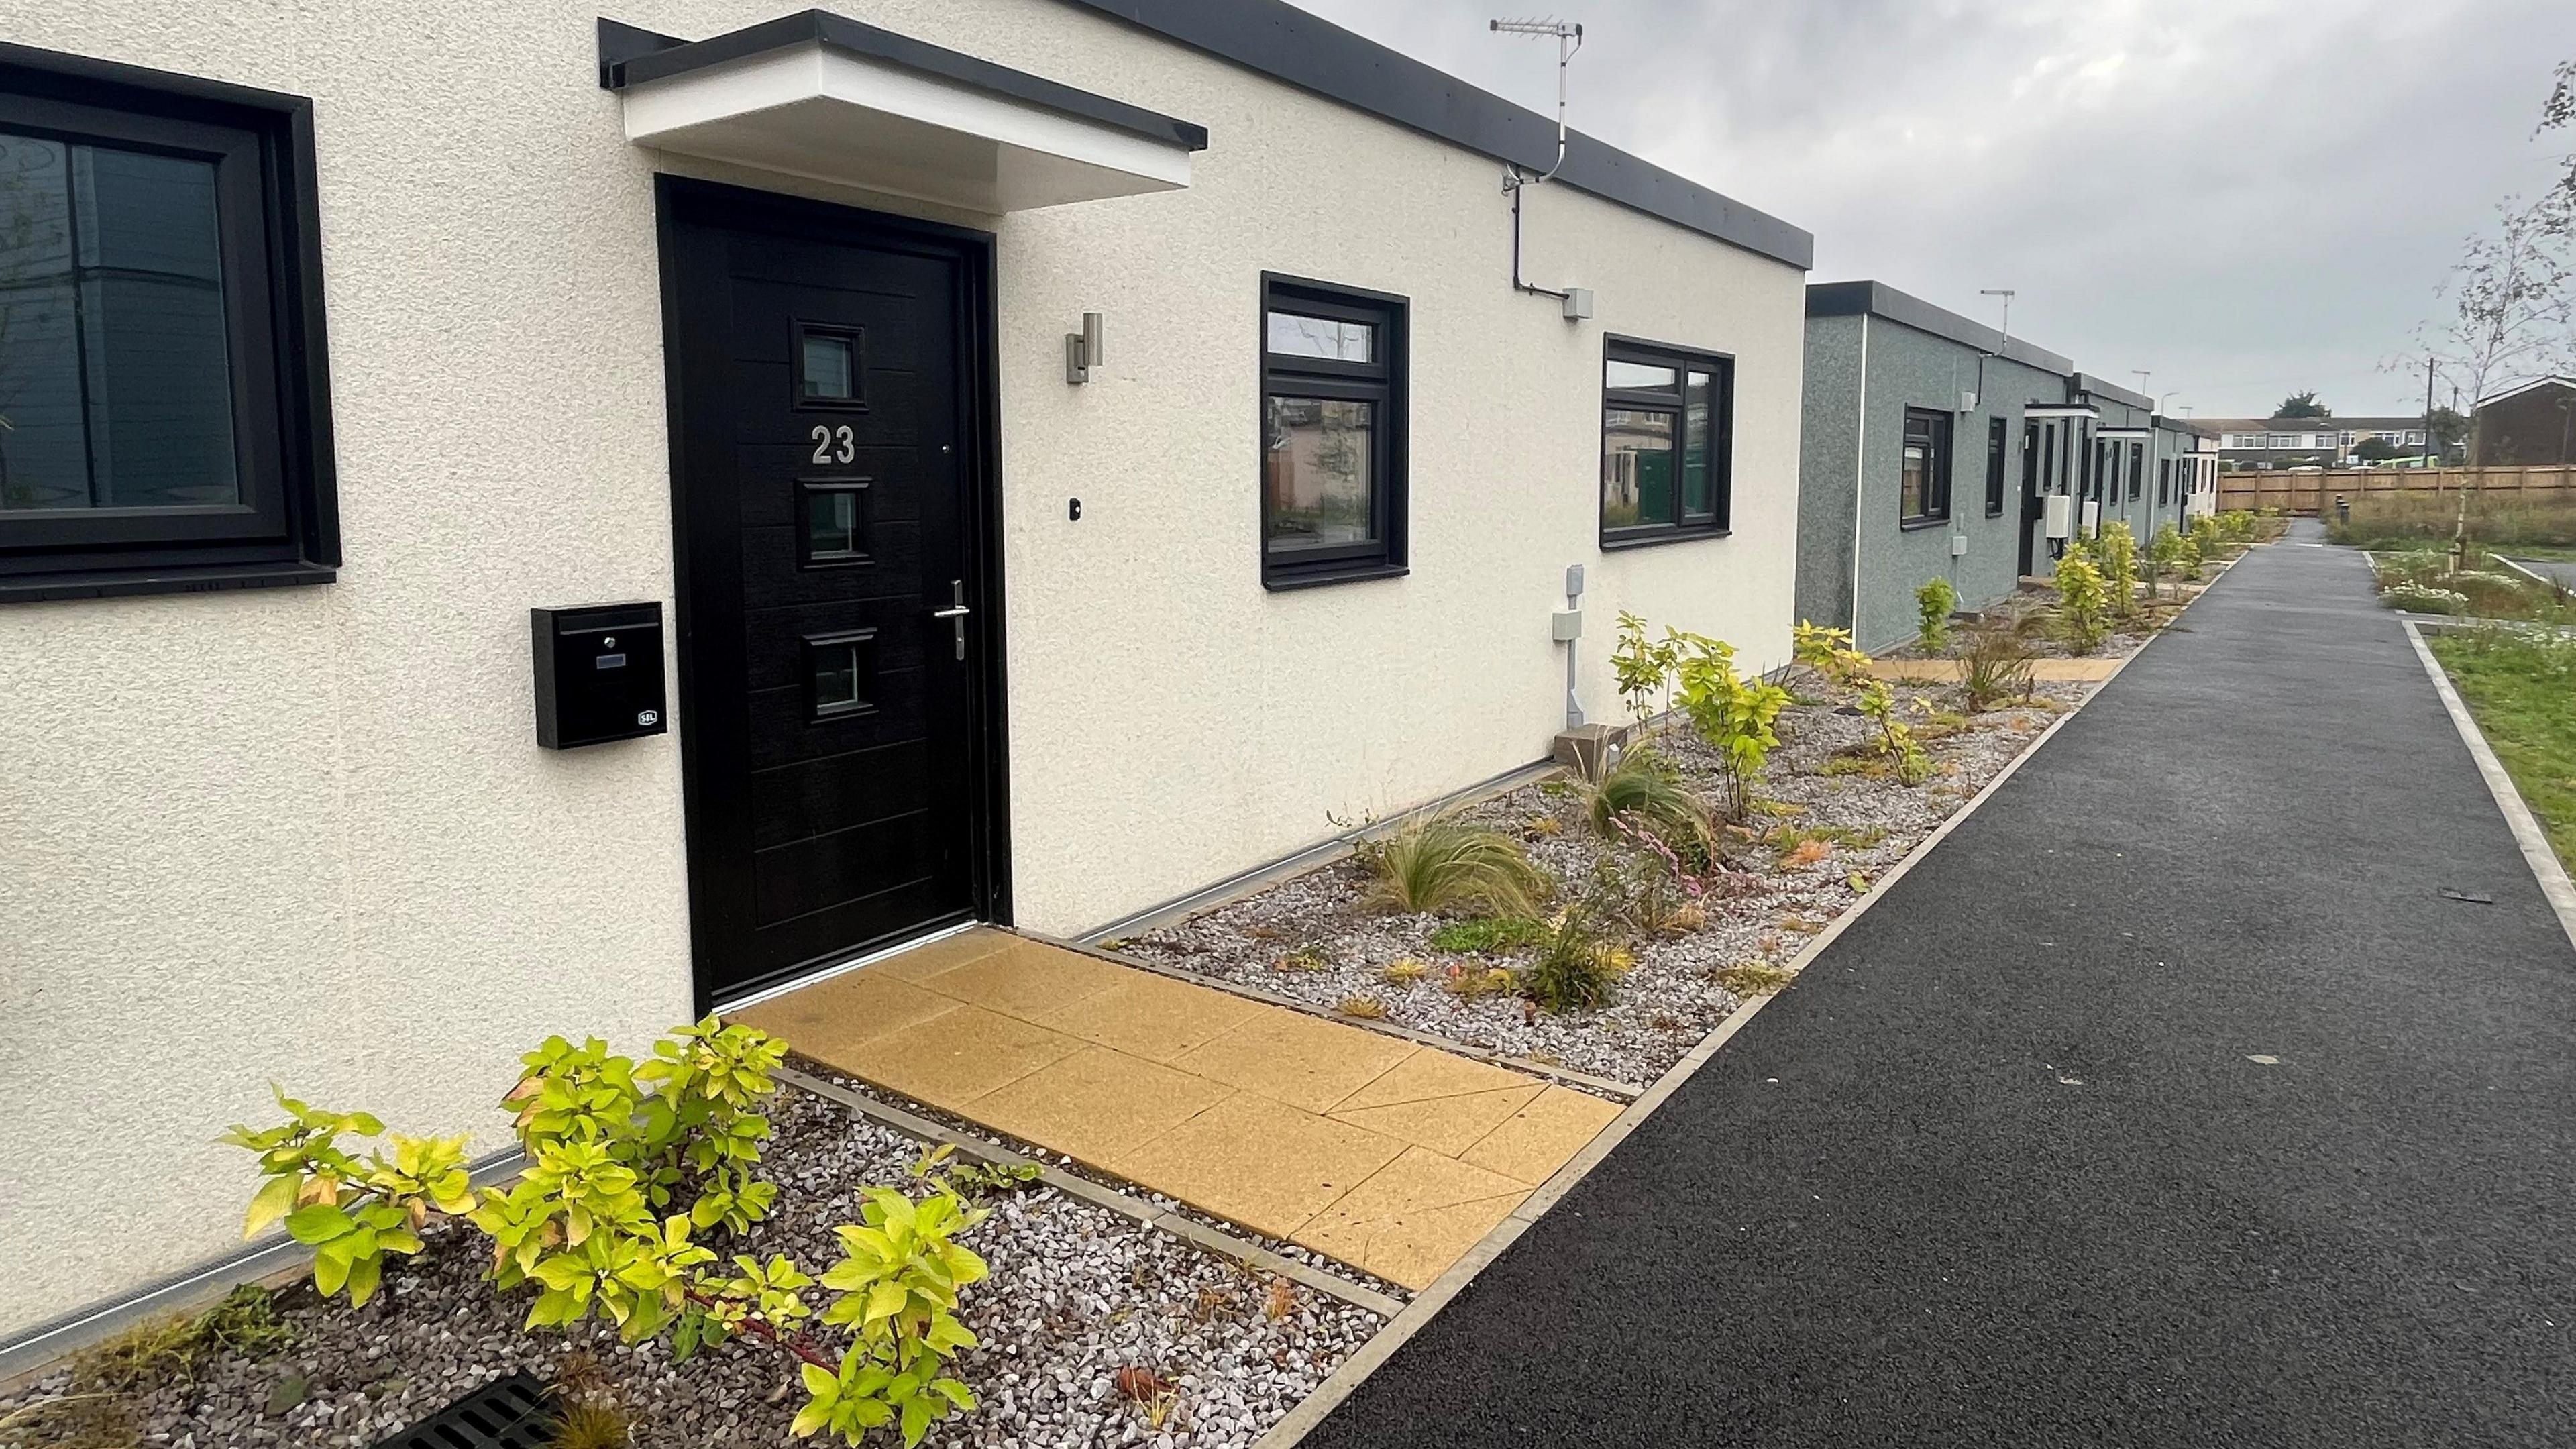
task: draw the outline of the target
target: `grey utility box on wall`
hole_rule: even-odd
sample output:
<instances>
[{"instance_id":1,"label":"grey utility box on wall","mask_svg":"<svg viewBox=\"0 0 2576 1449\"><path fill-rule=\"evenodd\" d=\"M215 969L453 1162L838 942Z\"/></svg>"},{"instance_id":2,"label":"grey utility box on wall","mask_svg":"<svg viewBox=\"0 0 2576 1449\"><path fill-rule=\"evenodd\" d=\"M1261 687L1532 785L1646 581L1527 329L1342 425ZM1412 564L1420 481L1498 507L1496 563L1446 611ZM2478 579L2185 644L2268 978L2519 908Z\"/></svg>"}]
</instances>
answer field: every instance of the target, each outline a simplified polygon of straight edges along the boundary
<instances>
[{"instance_id":1,"label":"grey utility box on wall","mask_svg":"<svg viewBox=\"0 0 2576 1449\"><path fill-rule=\"evenodd\" d=\"M538 743L548 749L565 749L667 732L660 603L648 602L568 608L532 608L531 619Z\"/></svg>"}]
</instances>

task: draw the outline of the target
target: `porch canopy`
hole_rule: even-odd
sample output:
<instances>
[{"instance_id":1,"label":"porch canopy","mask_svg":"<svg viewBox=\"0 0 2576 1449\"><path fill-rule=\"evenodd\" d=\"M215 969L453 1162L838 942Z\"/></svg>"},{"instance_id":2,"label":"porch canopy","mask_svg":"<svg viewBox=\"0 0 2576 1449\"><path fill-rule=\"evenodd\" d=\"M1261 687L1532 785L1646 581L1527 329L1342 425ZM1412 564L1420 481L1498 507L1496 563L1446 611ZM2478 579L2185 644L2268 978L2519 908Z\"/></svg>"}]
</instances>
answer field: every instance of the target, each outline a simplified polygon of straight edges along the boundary
<instances>
[{"instance_id":1,"label":"porch canopy","mask_svg":"<svg viewBox=\"0 0 2576 1449\"><path fill-rule=\"evenodd\" d=\"M1205 128L821 11L807 11L691 43L604 19L599 20L600 83L620 95L627 139L656 149L991 214L1183 188L1190 182L1192 154L1208 144Z\"/></svg>"}]
</instances>

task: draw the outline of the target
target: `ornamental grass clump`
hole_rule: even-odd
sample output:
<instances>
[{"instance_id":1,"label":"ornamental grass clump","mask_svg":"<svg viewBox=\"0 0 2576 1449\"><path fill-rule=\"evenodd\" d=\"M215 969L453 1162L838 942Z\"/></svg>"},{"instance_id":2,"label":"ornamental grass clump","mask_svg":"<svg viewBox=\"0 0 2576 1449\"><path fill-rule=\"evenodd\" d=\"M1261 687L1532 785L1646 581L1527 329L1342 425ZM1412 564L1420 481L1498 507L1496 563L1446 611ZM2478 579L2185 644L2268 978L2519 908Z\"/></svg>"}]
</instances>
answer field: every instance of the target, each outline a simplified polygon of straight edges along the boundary
<instances>
[{"instance_id":1,"label":"ornamental grass clump","mask_svg":"<svg viewBox=\"0 0 2576 1449\"><path fill-rule=\"evenodd\" d=\"M1918 606L1918 645L1925 655L1938 655L1948 648L1951 636L1950 618L1957 606L1957 590L1946 577L1937 576L1924 583L1915 593Z\"/></svg>"},{"instance_id":2,"label":"ornamental grass clump","mask_svg":"<svg viewBox=\"0 0 2576 1449\"><path fill-rule=\"evenodd\" d=\"M1985 623L1968 631L1961 654L1961 698L1969 712L1987 712L2007 701L2028 700L2034 689L2035 653L2025 635L2011 627Z\"/></svg>"},{"instance_id":3,"label":"ornamental grass clump","mask_svg":"<svg viewBox=\"0 0 2576 1449\"><path fill-rule=\"evenodd\" d=\"M1522 994L1542 1009L1556 1015L1605 1007L1615 998L1618 979L1633 967L1633 957L1614 944L1603 941L1594 931L1588 912L1581 908L1568 908L1555 919L1550 932L1515 978Z\"/></svg>"},{"instance_id":4,"label":"ornamental grass clump","mask_svg":"<svg viewBox=\"0 0 2576 1449\"><path fill-rule=\"evenodd\" d=\"M1457 910L1497 916L1529 916L1551 894L1549 879L1532 864L1519 843L1501 832L1448 817L1415 816L1362 852L1363 861L1375 876L1366 900L1381 909L1426 913Z\"/></svg>"},{"instance_id":5,"label":"ornamental grass clump","mask_svg":"<svg viewBox=\"0 0 2576 1449\"><path fill-rule=\"evenodd\" d=\"M2108 638L2108 590L2101 572L2080 552L2071 549L2057 563L2054 582L2060 597L2061 621L2065 643L2076 655L2092 654Z\"/></svg>"},{"instance_id":6,"label":"ornamental grass clump","mask_svg":"<svg viewBox=\"0 0 2576 1449\"><path fill-rule=\"evenodd\" d=\"M1685 782L1678 770L1649 744L1641 743L1626 750L1588 789L1586 805L1589 822L1604 839L1620 839L1615 823L1623 819L1635 822L1659 837L1694 869L1704 869L1715 860L1715 828L1707 807Z\"/></svg>"},{"instance_id":7,"label":"ornamental grass clump","mask_svg":"<svg viewBox=\"0 0 2576 1449\"><path fill-rule=\"evenodd\" d=\"M332 1112L277 1094L288 1121L263 1130L238 1125L222 1140L256 1153L265 1178L245 1220L249 1235L282 1218L291 1237L314 1248L316 1290L363 1304L378 1289L386 1256L417 1254L433 1217L466 1221L489 1237L497 1289L534 1288L527 1328L607 1319L627 1344L669 1335L674 1363L736 1336L762 1341L799 1359L809 1399L792 1430L801 1437L825 1430L853 1446L871 1429L892 1423L914 1445L938 1417L975 1406L972 1392L943 1369L976 1339L954 1317L958 1290L984 1276L982 1260L951 1240L984 1218L940 1181L919 1202L890 1187L868 1189L862 1223L836 1228L845 1256L818 1279L836 1298L817 1315L803 1297L819 1281L785 1256L719 1258L699 1235L739 1235L772 1212L778 1188L754 1175L770 1125L755 1109L774 1091L785 1043L712 1017L667 1036L641 1066L594 1038L578 1046L556 1036L522 1058L525 1075L502 1099L528 1164L512 1186L473 1191L464 1168L464 1140L390 1136L372 1115ZM849 1330L849 1344L835 1357L810 1331L815 1324ZM346 1136L386 1138L362 1159L338 1144Z\"/></svg>"}]
</instances>

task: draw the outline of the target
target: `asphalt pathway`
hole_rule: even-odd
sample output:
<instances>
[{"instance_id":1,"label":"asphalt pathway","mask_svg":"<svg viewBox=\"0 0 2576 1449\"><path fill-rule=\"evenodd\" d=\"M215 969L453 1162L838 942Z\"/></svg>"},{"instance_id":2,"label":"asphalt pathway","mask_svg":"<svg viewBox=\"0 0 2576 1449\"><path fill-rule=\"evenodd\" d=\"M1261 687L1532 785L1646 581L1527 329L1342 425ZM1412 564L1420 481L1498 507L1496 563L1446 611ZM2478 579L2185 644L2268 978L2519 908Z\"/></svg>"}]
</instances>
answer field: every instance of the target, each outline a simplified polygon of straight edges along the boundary
<instances>
[{"instance_id":1,"label":"asphalt pathway","mask_svg":"<svg viewBox=\"0 0 2576 1449\"><path fill-rule=\"evenodd\" d=\"M2572 588L2576 588L2576 561L2543 559L2520 559L2516 561L2526 568L2545 577L2552 577Z\"/></svg>"},{"instance_id":2,"label":"asphalt pathway","mask_svg":"<svg viewBox=\"0 0 2576 1449\"><path fill-rule=\"evenodd\" d=\"M2292 543L2254 551L1585 1180L1316 1430L1315 1447L1399 1445L2087 1446L2576 1445L2576 959L2395 620L2373 605L2356 555Z\"/></svg>"}]
</instances>

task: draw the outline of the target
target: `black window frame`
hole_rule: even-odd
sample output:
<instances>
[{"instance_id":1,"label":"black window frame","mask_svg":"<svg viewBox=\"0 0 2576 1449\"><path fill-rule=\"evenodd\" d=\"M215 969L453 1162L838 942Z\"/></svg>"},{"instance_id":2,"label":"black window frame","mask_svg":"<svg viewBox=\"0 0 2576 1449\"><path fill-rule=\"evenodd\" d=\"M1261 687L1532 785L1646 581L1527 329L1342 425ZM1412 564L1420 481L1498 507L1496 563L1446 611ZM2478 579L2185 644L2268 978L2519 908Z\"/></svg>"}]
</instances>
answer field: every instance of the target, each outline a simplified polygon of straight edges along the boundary
<instances>
[{"instance_id":1,"label":"black window frame","mask_svg":"<svg viewBox=\"0 0 2576 1449\"><path fill-rule=\"evenodd\" d=\"M2157 501L2157 508L2169 506L2171 499L2175 459L2168 456L2159 460L2159 483Z\"/></svg>"},{"instance_id":2,"label":"black window frame","mask_svg":"<svg viewBox=\"0 0 2576 1449\"><path fill-rule=\"evenodd\" d=\"M1256 336L1260 365L1255 428L1257 519L1255 542L1264 588L1275 592L1408 574L1406 539L1408 508L1409 297L1264 271L1260 278ZM1371 402L1377 413L1372 428L1372 542L1278 553L1269 548L1273 520L1268 469L1270 400L1277 396ZM1368 363L1275 354L1269 350L1269 317L1274 310L1368 324L1378 329Z\"/></svg>"},{"instance_id":3,"label":"black window frame","mask_svg":"<svg viewBox=\"0 0 2576 1449\"><path fill-rule=\"evenodd\" d=\"M1593 484L1599 549L1605 552L1731 536L1735 360L1734 354L1605 334L1600 362L1601 402ZM1608 414L1613 410L1670 412L1675 420L1674 521L1611 526L1601 490L1600 460L1606 456L1609 442ZM1689 377L1696 372L1710 375L1710 507L1704 514L1690 515L1684 510L1685 484L1679 463L1686 456ZM1607 368L1614 362L1673 367L1676 380L1671 389L1610 387Z\"/></svg>"},{"instance_id":4,"label":"black window frame","mask_svg":"<svg viewBox=\"0 0 2576 1449\"><path fill-rule=\"evenodd\" d=\"M239 504L159 508L0 511L0 603L327 583L342 564L324 316L312 103L309 99L0 42L0 129L58 140L197 157L215 165Z\"/></svg>"},{"instance_id":5,"label":"black window frame","mask_svg":"<svg viewBox=\"0 0 2576 1449\"><path fill-rule=\"evenodd\" d=\"M2004 513L2009 449L2009 420L2001 415L1989 417L1985 517L2000 517Z\"/></svg>"},{"instance_id":6,"label":"black window frame","mask_svg":"<svg viewBox=\"0 0 2576 1449\"><path fill-rule=\"evenodd\" d=\"M2128 444L2127 473L2127 500L2134 502L2142 498L2144 471L2144 442L2132 441Z\"/></svg>"},{"instance_id":7,"label":"black window frame","mask_svg":"<svg viewBox=\"0 0 2576 1449\"><path fill-rule=\"evenodd\" d=\"M1896 459L1898 474L1897 498L1900 528L1908 530L1926 528L1947 523L1951 517L1954 413L1938 409L1908 407L1904 410ZM1914 438L1914 425L1919 421L1927 424L1926 443L1926 510L1919 513L1906 513L1903 494L1904 453ZM1929 496L1937 492L1937 503Z\"/></svg>"}]
</instances>

